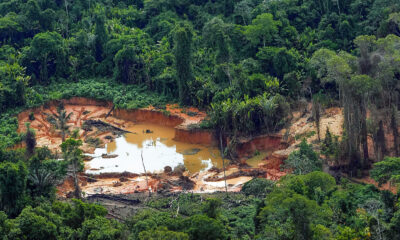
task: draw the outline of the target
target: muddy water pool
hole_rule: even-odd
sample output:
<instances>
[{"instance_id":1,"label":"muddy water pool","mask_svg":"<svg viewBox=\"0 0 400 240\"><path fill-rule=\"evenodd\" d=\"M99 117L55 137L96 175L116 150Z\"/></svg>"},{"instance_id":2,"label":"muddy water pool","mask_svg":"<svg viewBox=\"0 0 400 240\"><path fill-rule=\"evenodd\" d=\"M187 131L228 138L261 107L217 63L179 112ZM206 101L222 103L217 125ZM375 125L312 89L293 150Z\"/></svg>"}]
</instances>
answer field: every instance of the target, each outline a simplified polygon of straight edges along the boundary
<instances>
[{"instance_id":1,"label":"muddy water pool","mask_svg":"<svg viewBox=\"0 0 400 240\"><path fill-rule=\"evenodd\" d=\"M206 170L214 166L220 168L222 167L222 160L220 156L220 151L214 147L206 147L206 146L174 141L173 139L175 132L174 128L151 124L138 124L126 129L131 132L115 139L104 148L99 148L95 150L94 154L87 154L95 158L86 163L86 173L97 174L107 172L122 172L143 173L144 170L141 158L141 153L143 156L144 164L147 172L158 172L163 171L165 166L169 166L173 168L182 163L190 173L194 173ZM105 155L114 158L106 158Z\"/></svg>"},{"instance_id":2,"label":"muddy water pool","mask_svg":"<svg viewBox=\"0 0 400 240\"><path fill-rule=\"evenodd\" d=\"M264 161L263 160L269 156L271 156L272 152L273 151L262 151L258 152L252 157L246 160L246 162L250 167L257 168L260 163Z\"/></svg>"}]
</instances>

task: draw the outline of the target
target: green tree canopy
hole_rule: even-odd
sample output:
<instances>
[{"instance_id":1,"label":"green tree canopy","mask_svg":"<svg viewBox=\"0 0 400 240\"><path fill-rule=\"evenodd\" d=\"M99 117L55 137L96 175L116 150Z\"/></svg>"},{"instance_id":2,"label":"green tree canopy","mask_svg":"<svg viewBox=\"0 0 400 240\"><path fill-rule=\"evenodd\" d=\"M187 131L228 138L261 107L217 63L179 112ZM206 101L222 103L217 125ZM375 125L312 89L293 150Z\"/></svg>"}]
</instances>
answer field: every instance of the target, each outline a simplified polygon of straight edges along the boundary
<instances>
[{"instance_id":1,"label":"green tree canopy","mask_svg":"<svg viewBox=\"0 0 400 240\"><path fill-rule=\"evenodd\" d=\"M35 75L35 79L33 79L35 83L47 84L51 83L50 82L49 78L57 73L57 74L61 74L63 70L64 66L64 43L63 39L59 33L55 32L45 32L41 33L38 33L33 39L29 48L27 48L24 54L23 63L27 68L27 72Z\"/></svg>"},{"instance_id":2,"label":"green tree canopy","mask_svg":"<svg viewBox=\"0 0 400 240\"><path fill-rule=\"evenodd\" d=\"M252 24L245 27L245 32L246 37L250 40L252 44L256 45L261 45L264 47L273 39L274 35L278 33L278 27L282 25L280 21L276 21L273 19L273 15L269 13L265 13L258 15L254 20L253 18Z\"/></svg>"},{"instance_id":3,"label":"green tree canopy","mask_svg":"<svg viewBox=\"0 0 400 240\"><path fill-rule=\"evenodd\" d=\"M193 80L192 63L192 43L193 31L191 26L186 22L181 22L176 25L174 30L175 58L175 63L177 75L177 83L179 91L179 99L182 104L190 104L188 83Z\"/></svg>"},{"instance_id":4,"label":"green tree canopy","mask_svg":"<svg viewBox=\"0 0 400 240\"><path fill-rule=\"evenodd\" d=\"M115 79L120 82L125 83L131 83L140 84L145 82L144 62L140 54L140 50L131 45L122 47L124 48L118 51L114 58L115 68L116 68L115 75Z\"/></svg>"},{"instance_id":5,"label":"green tree canopy","mask_svg":"<svg viewBox=\"0 0 400 240\"><path fill-rule=\"evenodd\" d=\"M375 163L370 173L372 178L377 181L378 181L379 184L387 183L385 182L391 181L396 182L400 180L400 158L396 157L385 157L383 161Z\"/></svg>"},{"instance_id":6,"label":"green tree canopy","mask_svg":"<svg viewBox=\"0 0 400 240\"><path fill-rule=\"evenodd\" d=\"M4 162L0 163L0 203L1 209L5 210L6 213L12 216L16 216L23 207L24 205L24 199L26 192L26 185L28 172L26 166L21 160L16 163L8 162Z\"/></svg>"},{"instance_id":7,"label":"green tree canopy","mask_svg":"<svg viewBox=\"0 0 400 240\"><path fill-rule=\"evenodd\" d=\"M81 192L79 184L78 173L79 172L83 170L83 151L78 147L82 146L82 141L80 140L76 140L72 138L68 138L66 141L61 144L61 148L63 155L64 161L68 162L72 167L72 176L74 179L74 184L75 190L74 194L76 198L80 199L81 197Z\"/></svg>"}]
</instances>

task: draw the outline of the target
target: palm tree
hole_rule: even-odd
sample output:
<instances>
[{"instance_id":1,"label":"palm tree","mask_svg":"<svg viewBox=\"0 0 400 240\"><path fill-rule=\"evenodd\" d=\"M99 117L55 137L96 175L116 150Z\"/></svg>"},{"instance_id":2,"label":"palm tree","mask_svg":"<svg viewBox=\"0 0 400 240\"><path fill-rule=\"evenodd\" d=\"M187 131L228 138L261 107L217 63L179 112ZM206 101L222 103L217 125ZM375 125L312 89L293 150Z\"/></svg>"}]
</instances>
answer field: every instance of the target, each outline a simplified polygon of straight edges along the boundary
<instances>
[{"instance_id":1,"label":"palm tree","mask_svg":"<svg viewBox=\"0 0 400 240\"><path fill-rule=\"evenodd\" d=\"M59 106L57 109L57 113L49 114L47 114L48 118L47 119L55 128L61 131L62 141L63 142L65 141L65 137L68 132L69 134L69 127L67 124L73 114L72 112L68 114L67 113L62 106Z\"/></svg>"},{"instance_id":2,"label":"palm tree","mask_svg":"<svg viewBox=\"0 0 400 240\"><path fill-rule=\"evenodd\" d=\"M28 174L28 179L33 186L35 191L38 192L38 196L39 196L45 193L50 188L54 186L58 183L59 183L59 176L55 175L58 173L44 167L39 167L31 170L34 170Z\"/></svg>"},{"instance_id":3,"label":"palm tree","mask_svg":"<svg viewBox=\"0 0 400 240\"><path fill-rule=\"evenodd\" d=\"M29 169L28 182L32 187L31 194L38 196L49 196L52 192L53 187L57 184L62 182L66 173L67 169L67 164L61 161L55 160L55 157L47 147L42 148L38 148L35 155L30 159L29 164Z\"/></svg>"}]
</instances>

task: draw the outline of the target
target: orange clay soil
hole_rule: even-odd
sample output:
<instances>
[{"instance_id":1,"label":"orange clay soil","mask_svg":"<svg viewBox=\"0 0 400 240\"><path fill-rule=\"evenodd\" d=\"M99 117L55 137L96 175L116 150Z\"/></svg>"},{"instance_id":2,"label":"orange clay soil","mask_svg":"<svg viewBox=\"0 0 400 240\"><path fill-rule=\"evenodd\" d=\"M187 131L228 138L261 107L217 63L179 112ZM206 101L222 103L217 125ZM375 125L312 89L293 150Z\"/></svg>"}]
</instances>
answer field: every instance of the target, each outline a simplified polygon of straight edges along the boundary
<instances>
[{"instance_id":1,"label":"orange clay soil","mask_svg":"<svg viewBox=\"0 0 400 240\"><path fill-rule=\"evenodd\" d=\"M166 107L165 111L169 113L169 114L173 116L177 116L183 119L182 125L184 126L188 126L194 124L199 124L207 116L205 112L200 111L196 108L192 107L184 108L180 108L178 104L167 104ZM144 109L147 110L154 110L158 111L152 106L149 107Z\"/></svg>"},{"instance_id":2,"label":"orange clay soil","mask_svg":"<svg viewBox=\"0 0 400 240\"><path fill-rule=\"evenodd\" d=\"M119 119L141 123L142 122L155 124L165 126L174 127L175 131L175 135L174 140L194 144L201 144L211 146L217 146L217 141L212 130L207 130L199 128L199 124L206 118L206 113L192 107L186 108L181 108L176 104L167 104L165 110L157 109L151 106L147 108L131 110L120 109L114 110L113 116Z\"/></svg>"},{"instance_id":3,"label":"orange clay soil","mask_svg":"<svg viewBox=\"0 0 400 240\"><path fill-rule=\"evenodd\" d=\"M36 139L38 148L46 146L54 152L60 151L59 147L62 142L61 135L59 131L55 129L53 125L48 122L48 115L57 114L57 105L53 104L46 108L42 107L38 109L28 110L20 113L18 117L19 123L19 127L18 131L22 132L26 131L25 123L30 122L32 127L36 133ZM72 113L71 119L68 122L71 131L78 128L82 140L89 137L95 138L99 137L104 144L110 141L104 138L111 133L97 131L97 129L93 129L93 131L88 132L81 129L83 122L89 119L100 119L104 117L110 109L102 106L85 105L83 106L65 104L64 107L67 114ZM85 152L92 153L96 147L84 142L82 148ZM29 121L29 115L32 111L34 114L34 121ZM127 123L119 123L123 125ZM111 117L109 120L112 121Z\"/></svg>"},{"instance_id":4,"label":"orange clay soil","mask_svg":"<svg viewBox=\"0 0 400 240\"><path fill-rule=\"evenodd\" d=\"M178 125L180 129L189 129L190 125L199 124L207 115L195 108L180 109L176 104L166 106L166 111L170 115L166 115L153 107L149 107L144 109L126 110L120 109L114 110L110 117L104 118L111 109L112 105L111 103L92 100L84 98L72 98L68 100L62 100L65 110L67 114L72 113L71 119L68 122L71 131L78 128L82 140L89 137L95 138L99 138L104 144L111 141L106 139L111 139L116 137L110 132L102 132L95 129L89 132L82 130L81 128L85 120L100 120L122 129L126 129L138 122L147 122L174 127ZM46 146L53 151L57 151L62 141L60 132L53 127L47 120L48 115L56 114L59 102L53 101L38 108L30 109L22 112L18 115L19 125L18 131L22 132L26 131L25 123L29 121L36 134L37 146L42 147ZM212 144L212 133L208 131L204 131L203 135L204 140L198 140L202 143L208 145ZM84 143L82 148L84 152L91 153L94 151L95 147L88 144ZM190 133L186 133L187 137L191 139L193 143L196 136L190 136ZM29 120L29 116L32 112L34 116L34 121ZM187 113L192 113L190 117ZM180 137L175 140L179 141Z\"/></svg>"},{"instance_id":5,"label":"orange clay soil","mask_svg":"<svg viewBox=\"0 0 400 240\"><path fill-rule=\"evenodd\" d=\"M67 112L72 112L73 116L69 122L71 129L80 128L85 120L100 120L124 130L137 123L146 122L175 127L175 140L211 146L218 144L213 131L201 129L193 126L197 125L206 117L205 113L195 108L180 108L176 105L167 105L165 110L159 110L152 107L133 110L115 109L109 117L105 117L112 107L111 103L82 98L74 98L67 100L62 100ZM239 139L238 149L240 166L230 165L227 170L227 177L228 191L239 191L243 183L255 177L260 177L277 180L287 173L280 171L280 166L290 153L296 149L300 139L295 137L303 135L315 130L314 123L307 121L311 111L306 114L295 113L288 134L285 129L274 135L265 135L252 138ZM29 114L33 111L35 120L31 121L31 127L35 129L38 147L48 146L52 151L60 151L61 138L59 133L47 120L46 114L56 113L56 107L60 103L55 101L38 108L25 111L18 115L20 132L26 130L24 123L29 122ZM129 175L122 183L119 178L122 174L103 176L96 176L96 182L86 181L87 176L82 174L80 180L81 188L86 194L105 193L129 193L147 191L147 184L144 176ZM191 191L198 192L225 191L223 174L222 170L209 170L189 175L188 171L183 174L188 180L194 182ZM150 175L148 181L152 191L183 191L182 177L162 173ZM323 139L327 127L336 135L341 135L343 119L340 108L332 108L325 111L321 119L321 134ZM101 132L94 128L90 133L80 129L81 138L94 137L99 137L104 144L116 137L111 132ZM251 156L257 151L266 151L272 152L255 168L246 167L246 159ZM71 180L67 180L59 188L59 195L63 197L74 188ZM82 148L87 154L93 152L95 147L85 143ZM315 141L316 135L308 139L309 142Z\"/></svg>"},{"instance_id":6,"label":"orange clay soil","mask_svg":"<svg viewBox=\"0 0 400 240\"><path fill-rule=\"evenodd\" d=\"M71 131L78 128L82 140L89 137L101 139L103 145L115 138L112 132L105 132L93 127L91 131L82 130L81 127L86 120L100 120L113 126L123 129L127 129L137 123L146 122L175 127L175 140L198 144L215 145L216 141L213 131L192 127L199 124L207 115L195 108L180 108L176 105L167 105L164 111L150 107L143 109L129 110L115 109L109 117L105 118L112 108L112 103L83 98L72 98L68 100L62 100L66 113L72 113L72 117L68 122ZM61 136L60 132L51 125L47 119L49 115L57 113L57 106L61 103L58 101L52 101L40 107L24 111L18 115L20 133L26 131L25 123L29 121L36 134L37 146L42 147L46 146L54 152L60 152ZM95 181L87 181L92 177L81 173L79 182L83 192L88 195L99 193L130 193L147 191L147 182L145 176L131 174L120 181L121 174L104 174L95 177ZM274 164L267 164L272 160L265 160L265 164L257 168L244 168L236 166L230 166L227 171L227 179L228 191L239 191L244 183L255 177L264 177L275 180L286 173L279 172L279 162ZM195 183L190 190L196 192L225 191L222 171L209 170L191 175L187 172L182 173L187 181ZM176 191L185 190L185 182L179 176L162 173L153 175L148 177L149 186L152 192L161 190ZM73 181L69 176L58 188L58 195L65 198L73 189ZM254 145L251 138L243 142L250 145L252 151L261 150L260 147L266 146L256 139ZM84 142L82 148L85 153L93 153L96 147ZM273 141L267 148L275 148L277 141ZM33 112L34 120L30 121L28 116ZM269 137L266 136L267 142L270 142ZM246 154L251 154L247 150Z\"/></svg>"}]
</instances>

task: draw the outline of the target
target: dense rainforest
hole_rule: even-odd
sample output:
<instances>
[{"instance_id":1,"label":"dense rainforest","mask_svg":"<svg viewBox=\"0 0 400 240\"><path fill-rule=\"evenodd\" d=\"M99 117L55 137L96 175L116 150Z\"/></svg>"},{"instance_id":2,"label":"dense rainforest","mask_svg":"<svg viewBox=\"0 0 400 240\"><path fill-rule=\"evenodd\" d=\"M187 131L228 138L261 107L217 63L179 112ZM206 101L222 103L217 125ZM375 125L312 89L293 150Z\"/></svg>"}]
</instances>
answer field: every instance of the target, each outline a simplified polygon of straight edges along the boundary
<instances>
[{"instance_id":1,"label":"dense rainforest","mask_svg":"<svg viewBox=\"0 0 400 240\"><path fill-rule=\"evenodd\" d=\"M380 185L389 182L395 186L400 180L399 136L400 74L400 0L90 0L0 0L0 239L258 239L400 239L399 194L370 185L354 183L346 178L336 179L322 171L321 154L349 176L361 177L370 169L370 174ZM240 193L198 195L189 193L148 200L144 209L125 221L110 220L104 207L77 199L70 201L56 201L56 186L72 167L75 173L82 167L81 141L69 138L61 146L64 161L60 161L46 148L35 148L35 132L28 127L26 133L18 133L17 113L25 109L42 105L46 102L78 96L114 102L116 108L133 109L152 105L161 109L168 103L178 103L182 106L195 106L208 112L208 118L199 127L215 129L225 139L226 155L234 161L236 154L229 149L239 137L273 133L288 128L293 112L311 103L314 123L320 136L319 122L323 109L334 106L343 108L343 136L334 136L327 132L316 150L304 140L285 162L285 167L294 171L277 182L257 178L246 183ZM13 149L21 141L26 142L26 149ZM373 154L367 147L372 144Z\"/></svg>"}]
</instances>

